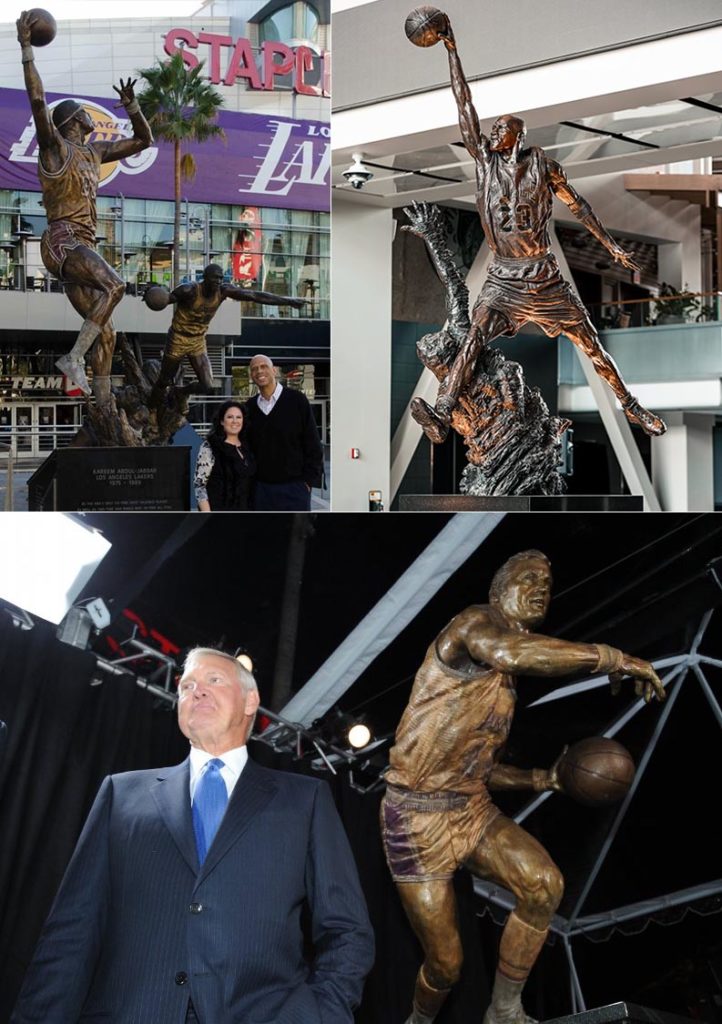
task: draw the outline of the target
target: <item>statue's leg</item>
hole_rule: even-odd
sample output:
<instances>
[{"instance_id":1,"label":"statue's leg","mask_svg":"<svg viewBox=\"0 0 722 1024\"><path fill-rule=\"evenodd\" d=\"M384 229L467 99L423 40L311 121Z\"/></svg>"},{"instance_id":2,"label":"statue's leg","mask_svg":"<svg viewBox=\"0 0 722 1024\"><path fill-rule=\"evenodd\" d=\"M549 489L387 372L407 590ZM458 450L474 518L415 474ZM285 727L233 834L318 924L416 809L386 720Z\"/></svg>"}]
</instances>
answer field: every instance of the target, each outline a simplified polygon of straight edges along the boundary
<instances>
[{"instance_id":1,"label":"statue's leg","mask_svg":"<svg viewBox=\"0 0 722 1024\"><path fill-rule=\"evenodd\" d=\"M453 986L459 978L463 957L461 942L458 930L457 911L452 879L397 883L397 889L408 918L422 946L425 958L417 976L414 993L413 1012L405 1024L432 1024Z\"/></svg>"},{"instance_id":2,"label":"statue's leg","mask_svg":"<svg viewBox=\"0 0 722 1024\"><path fill-rule=\"evenodd\" d=\"M79 245L68 252L63 265L63 279L66 284L66 293L74 309L82 316L84 321L74 345L69 354L61 357L56 364L60 370L74 381L87 395L90 391L84 369L84 357L99 335L103 334L99 358L100 376L108 376L115 343L115 335L110 320L112 312L124 294L124 283L112 268L93 250L86 246Z\"/></svg>"},{"instance_id":3,"label":"statue's leg","mask_svg":"<svg viewBox=\"0 0 722 1024\"><path fill-rule=\"evenodd\" d=\"M215 389L215 384L212 367L207 352L195 355L190 355L189 360L194 371L197 377L201 392L206 393Z\"/></svg>"},{"instance_id":4,"label":"statue's leg","mask_svg":"<svg viewBox=\"0 0 722 1024\"><path fill-rule=\"evenodd\" d=\"M451 414L462 391L471 381L475 364L482 347L509 330L509 322L503 315L478 301L472 313L472 324L448 374L440 386L435 407L431 406L421 398L414 398L411 403L411 415L422 427L427 437L434 443L440 443L444 441L448 433Z\"/></svg>"},{"instance_id":5,"label":"statue's leg","mask_svg":"<svg viewBox=\"0 0 722 1024\"><path fill-rule=\"evenodd\" d=\"M528 1020L521 1003L521 993L529 973L544 943L550 922L563 894L563 879L561 873L541 844L505 815L499 815L486 830L478 846L466 863L472 873L498 883L514 892L517 902L507 921L501 937L499 957L490 1006L484 1019L485 1024L525 1024Z\"/></svg>"},{"instance_id":6,"label":"statue's leg","mask_svg":"<svg viewBox=\"0 0 722 1024\"><path fill-rule=\"evenodd\" d=\"M149 407L152 408L160 404L164 395L166 390L175 378L182 361L182 357L175 357L168 354L167 349L163 355L160 369L158 377L151 391L149 399Z\"/></svg>"},{"instance_id":7,"label":"statue's leg","mask_svg":"<svg viewBox=\"0 0 722 1024\"><path fill-rule=\"evenodd\" d=\"M657 436L662 434L667 430L663 420L644 408L630 392L622 378L614 361L602 346L596 330L588 319L576 325L565 328L564 333L576 346L590 358L597 374L609 385L620 402L629 421L641 427L648 435Z\"/></svg>"},{"instance_id":8,"label":"statue's leg","mask_svg":"<svg viewBox=\"0 0 722 1024\"><path fill-rule=\"evenodd\" d=\"M436 405L436 412L447 421L463 389L470 383L476 361L483 346L487 345L495 338L509 330L509 321L499 312L478 301L473 310L471 326L463 343L457 354L450 371L440 387Z\"/></svg>"}]
</instances>

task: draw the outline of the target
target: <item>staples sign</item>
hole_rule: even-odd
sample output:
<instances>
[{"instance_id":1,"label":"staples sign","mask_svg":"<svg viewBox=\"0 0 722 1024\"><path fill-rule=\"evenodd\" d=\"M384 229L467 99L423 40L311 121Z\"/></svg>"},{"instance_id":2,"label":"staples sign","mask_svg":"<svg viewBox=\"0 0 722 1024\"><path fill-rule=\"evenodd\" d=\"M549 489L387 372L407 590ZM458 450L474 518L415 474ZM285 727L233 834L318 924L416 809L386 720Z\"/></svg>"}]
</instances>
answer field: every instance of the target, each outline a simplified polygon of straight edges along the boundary
<instances>
[{"instance_id":1,"label":"staples sign","mask_svg":"<svg viewBox=\"0 0 722 1024\"><path fill-rule=\"evenodd\" d=\"M186 28L174 28L165 36L164 51L170 56L181 53L184 62L189 69L197 67L201 59L207 60L208 78L213 84L230 86L246 81L248 89L272 91L277 85L276 79L290 75L295 93L314 96L330 96L330 84L329 53L317 55L309 45L299 45L292 48L278 41L266 41L261 44L260 53L255 53L248 38L240 37L234 41L231 36L201 31L197 34ZM193 51L201 51L199 56Z\"/></svg>"}]
</instances>

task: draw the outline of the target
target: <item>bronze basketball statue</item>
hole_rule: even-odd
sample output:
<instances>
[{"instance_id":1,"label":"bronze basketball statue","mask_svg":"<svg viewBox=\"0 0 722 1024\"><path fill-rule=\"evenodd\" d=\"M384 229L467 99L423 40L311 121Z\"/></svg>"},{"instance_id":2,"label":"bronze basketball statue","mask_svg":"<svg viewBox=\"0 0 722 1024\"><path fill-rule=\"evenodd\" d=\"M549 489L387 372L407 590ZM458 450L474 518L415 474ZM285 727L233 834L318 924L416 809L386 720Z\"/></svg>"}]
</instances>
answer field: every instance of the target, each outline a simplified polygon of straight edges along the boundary
<instances>
[{"instance_id":1,"label":"bronze basketball statue","mask_svg":"<svg viewBox=\"0 0 722 1024\"><path fill-rule=\"evenodd\" d=\"M448 52L452 91L456 100L463 143L475 161L477 184L476 203L486 241L493 255L487 278L472 311L470 328L440 386L435 407L417 397L411 413L433 443L441 443L447 436L452 414L464 389L472 379L479 354L495 337L515 335L526 323L534 323L552 338L564 333L592 362L598 375L611 387L629 420L651 435L661 435L667 428L661 419L644 408L629 391L611 357L605 351L585 308L564 279L550 247L549 224L552 214L552 198L555 194L608 252L615 261L631 270L638 269L630 254L617 244L585 201L569 183L561 166L537 147L523 148L526 128L522 119L507 113L496 120L488 138L483 134L457 51L456 43L448 16L432 8L424 8L411 27L411 41L426 47L441 38Z\"/></svg>"},{"instance_id":2,"label":"bronze basketball statue","mask_svg":"<svg viewBox=\"0 0 722 1024\"><path fill-rule=\"evenodd\" d=\"M57 360L56 366L88 396L90 392L83 359L92 346L93 393L98 404L104 406L111 402L110 374L116 338L110 316L125 292L123 280L96 251L96 198L101 164L122 159L140 152L152 144L152 134L134 95L134 80L129 79L114 88L131 121L133 137L114 142L98 141L86 143L85 139L95 128L90 116L76 100L64 99L50 111L46 103L42 82L34 64L32 38L52 39L52 28L44 16L47 12L36 10L21 13L17 21L17 36L22 49L22 61L26 88L30 101L38 143L38 171L48 223L41 242L41 254L45 268L63 282L68 299L84 321L71 352Z\"/></svg>"},{"instance_id":3,"label":"bronze basketball statue","mask_svg":"<svg viewBox=\"0 0 722 1024\"><path fill-rule=\"evenodd\" d=\"M568 750L548 769L525 770L499 762L510 728L516 700L517 676L561 677L580 672L608 674L615 688L625 676L635 680L635 690L647 700L665 698L663 687L651 664L603 644L569 642L532 632L543 622L549 605L552 580L549 561L543 553L532 549L513 556L496 573L490 587L488 604L471 606L458 614L433 640L418 671L391 750L381 821L386 857L405 911L423 947L425 958L417 976L409 1024L432 1024L460 973L462 956L452 879L459 866L507 887L517 900L503 930L491 1003L484 1018L485 1024L529 1024L521 1002L522 988L547 936L549 924L564 892L561 873L541 844L493 805L489 789L561 790L560 767Z\"/></svg>"},{"instance_id":4,"label":"bronze basketball statue","mask_svg":"<svg viewBox=\"0 0 722 1024\"><path fill-rule=\"evenodd\" d=\"M205 268L202 282L181 285L171 292L156 286L148 289L144 298L150 309L159 310L170 304L176 304L158 377L150 397L150 406L157 407L175 378L184 357L187 356L199 383L173 389L185 393L211 391L215 386L211 364L207 354L206 337L211 320L225 299L271 305L301 308L306 300L271 293L241 288L224 283L223 268L216 264L210 264Z\"/></svg>"}]
</instances>

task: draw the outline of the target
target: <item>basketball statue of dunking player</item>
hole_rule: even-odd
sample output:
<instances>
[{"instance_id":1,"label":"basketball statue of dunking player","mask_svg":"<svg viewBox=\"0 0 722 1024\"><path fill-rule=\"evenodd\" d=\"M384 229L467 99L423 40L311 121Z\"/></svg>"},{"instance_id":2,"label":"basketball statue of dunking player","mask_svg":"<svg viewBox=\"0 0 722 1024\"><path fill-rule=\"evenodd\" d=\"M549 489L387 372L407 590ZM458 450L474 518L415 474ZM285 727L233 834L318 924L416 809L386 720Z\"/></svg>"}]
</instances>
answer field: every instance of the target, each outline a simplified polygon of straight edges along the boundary
<instances>
[{"instance_id":1,"label":"basketball statue of dunking player","mask_svg":"<svg viewBox=\"0 0 722 1024\"><path fill-rule=\"evenodd\" d=\"M153 142L152 134L135 98L132 79L113 87L130 117L134 137L114 142L97 141L87 144L83 140L95 127L90 117L79 103L72 99L63 100L50 111L46 103L42 82L35 66L31 37L34 22L32 12L22 12L16 23L18 38L22 48L22 60L26 89L30 100L39 149L38 170L48 225L41 241L41 255L45 267L63 282L68 299L84 321L72 350L57 361L56 366L87 395L91 394L85 372L84 357L92 345L93 393L99 405L108 404L110 397L110 373L115 341L111 315L124 293L124 282L96 251L96 198L101 164L122 159L141 152Z\"/></svg>"},{"instance_id":2,"label":"basketball statue of dunking player","mask_svg":"<svg viewBox=\"0 0 722 1024\"><path fill-rule=\"evenodd\" d=\"M527 323L535 323L551 338L563 333L591 360L597 373L612 388L630 422L641 427L649 435L662 435L667 427L661 419L641 406L626 386L611 356L605 351L583 305L563 278L552 250L548 229L552 214L552 195L556 195L609 253L614 260L630 270L638 269L630 254L620 247L604 228L588 204L569 183L561 166L537 147L522 149L526 129L522 118L504 114L493 125L489 139L481 133L479 121L461 65L448 16L435 8L421 7L408 16L406 30L411 41L425 47L441 39L448 50L452 90L456 100L463 143L475 161L477 182L476 205L493 259L485 283L473 309L471 326L448 374L440 386L435 407L418 398L412 400L412 415L433 443L440 443L447 437L452 412L471 377L481 348L500 335L514 335Z\"/></svg>"},{"instance_id":3,"label":"basketball statue of dunking player","mask_svg":"<svg viewBox=\"0 0 722 1024\"><path fill-rule=\"evenodd\" d=\"M170 293L161 286L153 286L146 291L144 299L151 309L160 310L170 304L176 304L159 375L151 393L150 406L157 406L175 377L184 357L187 356L198 379L198 384L175 388L181 392L198 391L206 393L215 387L212 368L207 353L206 336L211 321L223 301L227 298L261 304L301 308L306 300L272 293L241 288L225 284L223 268L216 264L210 264L204 270L202 282L181 285Z\"/></svg>"},{"instance_id":4,"label":"basketball statue of dunking player","mask_svg":"<svg viewBox=\"0 0 722 1024\"><path fill-rule=\"evenodd\" d=\"M510 889L517 901L503 929L491 1003L483 1024L528 1024L521 1002L521 991L545 940L550 922L563 894L563 877L542 845L494 806L488 789L560 790L559 760L549 769L524 770L498 762L515 712L516 676L564 677L579 672L608 674L615 693L624 677L633 677L637 694L664 700L664 689L651 664L603 644L569 642L533 633L548 611L552 579L547 557L532 549L511 557L493 577L487 605L474 605L456 615L431 644L416 677L391 750L381 821L386 857L405 910L426 956L417 976L412 1013L405 1024L432 1024L459 975L462 959L452 878L459 866Z\"/></svg>"}]
</instances>

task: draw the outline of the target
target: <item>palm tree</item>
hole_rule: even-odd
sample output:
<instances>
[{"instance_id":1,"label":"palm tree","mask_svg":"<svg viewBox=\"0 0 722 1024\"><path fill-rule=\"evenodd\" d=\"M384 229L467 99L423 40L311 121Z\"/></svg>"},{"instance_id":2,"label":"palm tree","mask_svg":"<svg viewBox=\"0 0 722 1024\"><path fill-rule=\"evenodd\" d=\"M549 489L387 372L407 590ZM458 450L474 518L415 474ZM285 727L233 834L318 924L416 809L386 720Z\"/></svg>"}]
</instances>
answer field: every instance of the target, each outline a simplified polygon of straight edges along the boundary
<instances>
[{"instance_id":1,"label":"palm tree","mask_svg":"<svg viewBox=\"0 0 722 1024\"><path fill-rule=\"evenodd\" d=\"M182 151L183 143L203 142L212 137L226 138L223 129L214 122L224 98L202 77L203 62L189 70L184 63L180 51L165 62L158 60L154 66L138 71L139 75L147 84L147 88L138 97L141 108L157 137L174 144L174 196L175 200L173 245L173 287L177 285L179 277L180 243L181 179L193 181L197 170L193 154Z\"/></svg>"}]
</instances>

